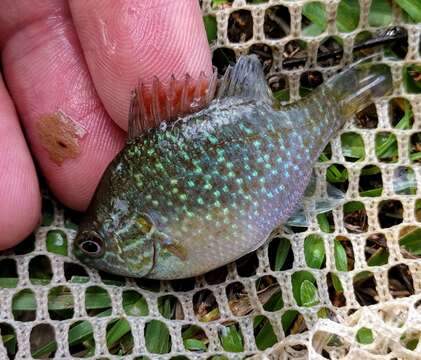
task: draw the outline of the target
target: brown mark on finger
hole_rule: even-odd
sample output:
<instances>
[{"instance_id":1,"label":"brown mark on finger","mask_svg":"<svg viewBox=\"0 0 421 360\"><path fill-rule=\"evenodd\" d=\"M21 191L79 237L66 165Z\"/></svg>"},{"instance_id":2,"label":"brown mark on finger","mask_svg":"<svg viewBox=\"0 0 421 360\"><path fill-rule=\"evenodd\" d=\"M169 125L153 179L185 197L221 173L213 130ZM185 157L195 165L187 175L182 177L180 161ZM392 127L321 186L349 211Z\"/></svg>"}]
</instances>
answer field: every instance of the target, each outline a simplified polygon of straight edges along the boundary
<instances>
[{"instance_id":1,"label":"brown mark on finger","mask_svg":"<svg viewBox=\"0 0 421 360\"><path fill-rule=\"evenodd\" d=\"M80 148L79 141L85 136L86 131L83 127L61 111L54 112L55 113L44 115L36 123L36 129L42 146L48 153L51 160L60 167L66 159L76 159L80 154Z\"/></svg>"}]
</instances>

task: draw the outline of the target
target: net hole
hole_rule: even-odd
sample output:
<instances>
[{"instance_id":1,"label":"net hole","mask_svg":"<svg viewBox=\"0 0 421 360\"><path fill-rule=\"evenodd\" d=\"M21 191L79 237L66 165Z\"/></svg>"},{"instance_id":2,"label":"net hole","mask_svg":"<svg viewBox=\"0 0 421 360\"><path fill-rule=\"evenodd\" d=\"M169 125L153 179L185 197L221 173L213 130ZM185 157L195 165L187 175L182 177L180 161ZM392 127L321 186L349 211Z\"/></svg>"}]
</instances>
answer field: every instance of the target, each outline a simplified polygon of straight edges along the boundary
<instances>
[{"instance_id":1,"label":"net hole","mask_svg":"<svg viewBox=\"0 0 421 360\"><path fill-rule=\"evenodd\" d=\"M388 25L391 23L393 16L391 3L387 0L373 0L371 4L368 19L369 25L375 27L380 27Z\"/></svg>"},{"instance_id":2,"label":"net hole","mask_svg":"<svg viewBox=\"0 0 421 360\"><path fill-rule=\"evenodd\" d=\"M217 48L217 49L213 51L212 60L213 65L218 69L218 73L221 75L225 74L226 71L229 65L234 65L236 61L236 57L235 53L232 49L228 48Z\"/></svg>"},{"instance_id":3,"label":"net hole","mask_svg":"<svg viewBox=\"0 0 421 360\"><path fill-rule=\"evenodd\" d=\"M377 233L372 235L371 235L366 239L365 250L365 258L368 266L379 266L384 265L388 263L389 256L389 252L385 235L382 233Z\"/></svg>"},{"instance_id":4,"label":"net hole","mask_svg":"<svg viewBox=\"0 0 421 360\"><path fill-rule=\"evenodd\" d=\"M308 54L307 49L307 42L300 40L291 40L284 46L283 57L283 61L298 58L307 58ZM301 63L293 64L284 63L283 69L290 70L298 68L305 66L306 62Z\"/></svg>"},{"instance_id":5,"label":"net hole","mask_svg":"<svg viewBox=\"0 0 421 360\"><path fill-rule=\"evenodd\" d=\"M106 332L107 347L110 354L122 356L127 355L132 353L133 349L133 338L130 324L127 319L121 318L110 321L107 325ZM159 335L157 341L161 341Z\"/></svg>"},{"instance_id":6,"label":"net hole","mask_svg":"<svg viewBox=\"0 0 421 360\"><path fill-rule=\"evenodd\" d=\"M401 97L390 99L389 104L389 115L391 120L391 124L394 128L403 129L411 129L414 122L414 118L412 106L410 102L406 99Z\"/></svg>"},{"instance_id":7,"label":"net hole","mask_svg":"<svg viewBox=\"0 0 421 360\"><path fill-rule=\"evenodd\" d=\"M228 24L228 28L227 35L230 42L236 43L240 43L245 42L249 40L253 37L253 18L251 12L248 10L239 10L231 13L229 17Z\"/></svg>"},{"instance_id":8,"label":"net hole","mask_svg":"<svg viewBox=\"0 0 421 360\"><path fill-rule=\"evenodd\" d=\"M340 63L343 56L343 44L342 39L336 36L330 36L321 41L318 49L317 56L317 63L323 67L327 67L337 65ZM333 53L337 54L333 57L331 56L332 52Z\"/></svg>"},{"instance_id":9,"label":"net hole","mask_svg":"<svg viewBox=\"0 0 421 360\"><path fill-rule=\"evenodd\" d=\"M368 271L364 271L355 275L353 279L354 294L359 304L363 306L370 305L378 303L379 299L376 287L376 281L373 274Z\"/></svg>"},{"instance_id":10,"label":"net hole","mask_svg":"<svg viewBox=\"0 0 421 360\"><path fill-rule=\"evenodd\" d=\"M155 354L161 354L170 353L172 345L171 338L168 328L164 323L158 320L153 320L145 324L144 334L145 344L148 351Z\"/></svg>"},{"instance_id":11,"label":"net hole","mask_svg":"<svg viewBox=\"0 0 421 360\"><path fill-rule=\"evenodd\" d=\"M205 274L205 279L208 285L214 285L222 283L226 280L228 274L228 270L226 266L225 266L218 268Z\"/></svg>"},{"instance_id":12,"label":"net hole","mask_svg":"<svg viewBox=\"0 0 421 360\"><path fill-rule=\"evenodd\" d=\"M195 278L185 278L187 279L174 280L170 281L171 286L174 291L179 292L185 292L193 290L195 287Z\"/></svg>"},{"instance_id":13,"label":"net hole","mask_svg":"<svg viewBox=\"0 0 421 360\"><path fill-rule=\"evenodd\" d=\"M363 139L361 135L357 133L352 132L348 132L341 135L341 143L342 153L344 157L347 162L353 162L360 161L364 160L365 156L365 148Z\"/></svg>"},{"instance_id":14,"label":"net hole","mask_svg":"<svg viewBox=\"0 0 421 360\"><path fill-rule=\"evenodd\" d=\"M228 285L225 290L228 301L228 304L233 315L236 316L244 316L252 312L253 308L250 302L250 300L246 290L245 291L244 285L240 282L235 282Z\"/></svg>"},{"instance_id":15,"label":"net hole","mask_svg":"<svg viewBox=\"0 0 421 360\"><path fill-rule=\"evenodd\" d=\"M355 117L356 119L355 123L358 128L368 129L372 129L377 128L378 124L378 116L376 107L374 103L372 103L362 110L356 113Z\"/></svg>"},{"instance_id":16,"label":"net hole","mask_svg":"<svg viewBox=\"0 0 421 360\"><path fill-rule=\"evenodd\" d=\"M282 315L281 320L282 326L285 336L293 335L302 333L307 332L308 328L306 324L304 316L296 310L288 310Z\"/></svg>"},{"instance_id":17,"label":"net hole","mask_svg":"<svg viewBox=\"0 0 421 360\"><path fill-rule=\"evenodd\" d=\"M99 276L100 274L101 280L105 285L118 286L123 286L126 284L126 280L124 277L117 275L109 273L102 271L98 271Z\"/></svg>"},{"instance_id":18,"label":"net hole","mask_svg":"<svg viewBox=\"0 0 421 360\"><path fill-rule=\"evenodd\" d=\"M161 284L159 280L150 279L142 278L135 278L135 282L138 287L145 290L153 292L159 292L161 287Z\"/></svg>"},{"instance_id":19,"label":"net hole","mask_svg":"<svg viewBox=\"0 0 421 360\"><path fill-rule=\"evenodd\" d=\"M123 309L128 316L137 316L135 317L147 316L149 313L148 304L145 298L138 292L134 290L125 290L122 295L122 301Z\"/></svg>"},{"instance_id":20,"label":"net hole","mask_svg":"<svg viewBox=\"0 0 421 360\"><path fill-rule=\"evenodd\" d=\"M220 325L218 332L219 339L222 346L225 351L230 352L240 352L244 351L244 341L242 333L240 327L238 323L233 321L229 321L226 325Z\"/></svg>"},{"instance_id":21,"label":"net hole","mask_svg":"<svg viewBox=\"0 0 421 360\"><path fill-rule=\"evenodd\" d=\"M337 316L334 311L326 307L322 307L317 313L318 318L323 319L329 319L337 322L338 320Z\"/></svg>"},{"instance_id":22,"label":"net hole","mask_svg":"<svg viewBox=\"0 0 421 360\"><path fill-rule=\"evenodd\" d=\"M64 211L64 227L69 229L76 230L78 229L79 224L82 220L83 214L82 212L78 212L70 209L65 208Z\"/></svg>"},{"instance_id":23,"label":"net hole","mask_svg":"<svg viewBox=\"0 0 421 360\"><path fill-rule=\"evenodd\" d=\"M59 230L51 230L47 232L46 241L46 247L49 252L64 256L67 256L68 252L68 246L67 237L65 233L63 231Z\"/></svg>"},{"instance_id":24,"label":"net hole","mask_svg":"<svg viewBox=\"0 0 421 360\"><path fill-rule=\"evenodd\" d=\"M376 48L370 48L366 49L354 50L357 46L373 38L373 34L371 32L367 31L362 31L356 35L354 42L353 56L353 60L354 62L360 59L364 58L373 54L379 50Z\"/></svg>"},{"instance_id":25,"label":"net hole","mask_svg":"<svg viewBox=\"0 0 421 360\"><path fill-rule=\"evenodd\" d=\"M276 237L270 241L268 250L270 267L274 271L281 271L291 269L293 265L294 261L294 256L290 241L286 238L280 238Z\"/></svg>"},{"instance_id":26,"label":"net hole","mask_svg":"<svg viewBox=\"0 0 421 360\"><path fill-rule=\"evenodd\" d=\"M388 132L381 132L376 134L375 143L375 149L376 155L379 160L380 161L388 163L394 163L398 161L398 152L397 139L395 134Z\"/></svg>"},{"instance_id":27,"label":"net hole","mask_svg":"<svg viewBox=\"0 0 421 360\"><path fill-rule=\"evenodd\" d=\"M184 320L184 313L183 308L178 298L172 295L166 295L158 298L158 309L162 316L167 319L176 320Z\"/></svg>"},{"instance_id":28,"label":"net hole","mask_svg":"<svg viewBox=\"0 0 421 360\"><path fill-rule=\"evenodd\" d=\"M345 358L349 352L351 344L339 335L332 333L318 330L320 331L316 331L312 338L312 346L315 352L321 356L326 359L336 359L339 357L335 355L340 354L340 358Z\"/></svg>"},{"instance_id":29,"label":"net hole","mask_svg":"<svg viewBox=\"0 0 421 360\"><path fill-rule=\"evenodd\" d=\"M407 54L408 50L408 37L406 29L405 29L401 27L397 27L399 30L399 32L405 35L404 39L401 39L390 44L385 45L384 48L384 52L385 58L392 60L401 60L405 58Z\"/></svg>"},{"instance_id":30,"label":"net hole","mask_svg":"<svg viewBox=\"0 0 421 360\"><path fill-rule=\"evenodd\" d=\"M7 354L8 359L15 359L17 351L18 351L18 346L16 332L14 328L14 327L9 324L5 323L0 323L0 330L1 338L2 342Z\"/></svg>"},{"instance_id":31,"label":"net hole","mask_svg":"<svg viewBox=\"0 0 421 360\"><path fill-rule=\"evenodd\" d=\"M17 285L19 278L17 271L16 262L14 259L9 259L8 258L0 260L0 288L15 288Z\"/></svg>"},{"instance_id":32,"label":"net hole","mask_svg":"<svg viewBox=\"0 0 421 360\"><path fill-rule=\"evenodd\" d=\"M415 217L417 222L421 222L421 199L417 199L415 203Z\"/></svg>"},{"instance_id":33,"label":"net hole","mask_svg":"<svg viewBox=\"0 0 421 360\"><path fill-rule=\"evenodd\" d=\"M54 358L57 345L55 338L55 332L52 326L48 324L38 324L32 328L30 335L30 344L31 354L33 358L37 359ZM47 348L46 345L52 343L53 345L49 348Z\"/></svg>"},{"instance_id":34,"label":"net hole","mask_svg":"<svg viewBox=\"0 0 421 360\"><path fill-rule=\"evenodd\" d=\"M275 277L267 275L257 279L255 285L258 298L263 307L265 311L274 312L282 309L284 305L282 296L282 292L279 284Z\"/></svg>"},{"instance_id":35,"label":"net hole","mask_svg":"<svg viewBox=\"0 0 421 360\"><path fill-rule=\"evenodd\" d=\"M403 68L403 80L406 91L410 93L421 93L421 63L419 63L415 64L405 65Z\"/></svg>"},{"instance_id":36,"label":"net hole","mask_svg":"<svg viewBox=\"0 0 421 360\"><path fill-rule=\"evenodd\" d=\"M78 321L70 325L68 336L68 347L70 354L74 357L78 358L82 358L91 357L95 352L95 340L93 336L93 329L91 324L87 321ZM77 334L83 331L84 337L75 339L74 334Z\"/></svg>"},{"instance_id":37,"label":"net hole","mask_svg":"<svg viewBox=\"0 0 421 360\"><path fill-rule=\"evenodd\" d=\"M372 330L368 328L364 327L363 327L359 329L356 334L356 338L357 342L364 345L371 344L374 340L374 336Z\"/></svg>"},{"instance_id":38,"label":"net hole","mask_svg":"<svg viewBox=\"0 0 421 360\"><path fill-rule=\"evenodd\" d=\"M403 219L403 208L402 203L398 200L385 200L380 202L378 206L378 218L381 228L388 228L402 223Z\"/></svg>"},{"instance_id":39,"label":"net hole","mask_svg":"<svg viewBox=\"0 0 421 360\"><path fill-rule=\"evenodd\" d=\"M339 190L340 192L345 193L347 192L349 184L348 177L348 171L346 167L341 164L332 164L327 168L326 173L326 181L333 187Z\"/></svg>"},{"instance_id":40,"label":"net hole","mask_svg":"<svg viewBox=\"0 0 421 360\"><path fill-rule=\"evenodd\" d=\"M359 193L361 197L374 197L381 196L383 191L383 184L382 175L381 171L379 167L375 165L367 165L362 168L359 179Z\"/></svg>"},{"instance_id":41,"label":"net hole","mask_svg":"<svg viewBox=\"0 0 421 360\"><path fill-rule=\"evenodd\" d=\"M325 254L324 239L320 235L316 234L309 234L304 240L304 254L307 265L311 268L318 269L325 268L326 258Z\"/></svg>"},{"instance_id":42,"label":"net hole","mask_svg":"<svg viewBox=\"0 0 421 360\"><path fill-rule=\"evenodd\" d=\"M258 350L262 351L276 344L278 341L276 334L274 332L273 327L270 321L266 316L262 315L256 315L253 320L253 332L256 345Z\"/></svg>"},{"instance_id":43,"label":"net hole","mask_svg":"<svg viewBox=\"0 0 421 360\"><path fill-rule=\"evenodd\" d=\"M337 10L336 23L338 31L343 32L350 32L356 29L359 23L360 11L360 5L358 0L341 0L338 6Z\"/></svg>"},{"instance_id":44,"label":"net hole","mask_svg":"<svg viewBox=\"0 0 421 360\"><path fill-rule=\"evenodd\" d=\"M400 342L406 349L411 350L411 351L416 349L421 338L421 332L419 331L414 330L412 331L408 331L403 334L400 338Z\"/></svg>"},{"instance_id":45,"label":"net hole","mask_svg":"<svg viewBox=\"0 0 421 360\"><path fill-rule=\"evenodd\" d=\"M341 307L346 306L346 299L344 295L344 290L341 282L339 278L335 273L329 272L326 276L327 284L328 288L329 298L333 306L337 307Z\"/></svg>"},{"instance_id":46,"label":"net hole","mask_svg":"<svg viewBox=\"0 0 421 360\"><path fill-rule=\"evenodd\" d=\"M302 73L300 77L300 84L299 93L301 97L304 97L312 92L312 90L316 88L323 83L323 76L321 72L319 71L307 71L303 73Z\"/></svg>"},{"instance_id":47,"label":"net hole","mask_svg":"<svg viewBox=\"0 0 421 360\"><path fill-rule=\"evenodd\" d=\"M363 203L358 201L352 201L344 204L343 208L344 222L345 227L349 233L362 233L367 231L368 226L367 215L365 207Z\"/></svg>"},{"instance_id":48,"label":"net hole","mask_svg":"<svg viewBox=\"0 0 421 360\"><path fill-rule=\"evenodd\" d=\"M64 268L64 273L66 281L73 283L85 283L89 281L90 280L89 276L84 268L78 264L65 262L63 266Z\"/></svg>"},{"instance_id":49,"label":"net hole","mask_svg":"<svg viewBox=\"0 0 421 360\"><path fill-rule=\"evenodd\" d=\"M332 156L332 152L331 145L332 144L328 143L323 151L320 156L318 160L320 162L325 162L331 160Z\"/></svg>"},{"instance_id":50,"label":"net hole","mask_svg":"<svg viewBox=\"0 0 421 360\"><path fill-rule=\"evenodd\" d=\"M404 258L411 259L416 259L421 257L421 241L420 243L421 235L421 228L416 226L407 226L400 230L399 237L399 241L400 251Z\"/></svg>"},{"instance_id":51,"label":"net hole","mask_svg":"<svg viewBox=\"0 0 421 360\"><path fill-rule=\"evenodd\" d=\"M278 39L282 38L286 36L290 33L290 23L291 19L288 7L283 6L279 5L268 8L265 13L264 22L264 33L266 38L273 39Z\"/></svg>"},{"instance_id":52,"label":"net hole","mask_svg":"<svg viewBox=\"0 0 421 360\"><path fill-rule=\"evenodd\" d=\"M326 30L327 26L327 19L325 5L320 2L310 2L303 5L302 11L302 18L301 22L302 34L306 36L316 36L322 34Z\"/></svg>"},{"instance_id":53,"label":"net hole","mask_svg":"<svg viewBox=\"0 0 421 360\"><path fill-rule=\"evenodd\" d=\"M12 303L12 311L14 319L17 321L27 322L35 320L36 316L37 303L33 291L29 289L23 289L13 296Z\"/></svg>"},{"instance_id":54,"label":"net hole","mask_svg":"<svg viewBox=\"0 0 421 360\"><path fill-rule=\"evenodd\" d=\"M262 65L265 74L267 74L270 70L272 66L273 62L273 53L272 49L269 45L261 43L257 43L250 46L248 53L249 54L255 54L259 59Z\"/></svg>"},{"instance_id":55,"label":"net hole","mask_svg":"<svg viewBox=\"0 0 421 360\"><path fill-rule=\"evenodd\" d=\"M28 266L29 270L29 276L30 282L34 285L48 285L52 278L52 270L50 261L48 257L44 255L40 255L31 259Z\"/></svg>"},{"instance_id":56,"label":"net hole","mask_svg":"<svg viewBox=\"0 0 421 360\"><path fill-rule=\"evenodd\" d=\"M199 321L203 322L207 322L216 320L220 318L220 314L218 304L214 295L211 291L206 289L195 293L193 297L193 308L195 315Z\"/></svg>"},{"instance_id":57,"label":"net hole","mask_svg":"<svg viewBox=\"0 0 421 360\"><path fill-rule=\"evenodd\" d=\"M327 211L329 212L322 213L317 215L317 221L321 230L326 233L333 233L335 230L335 225L332 211Z\"/></svg>"},{"instance_id":58,"label":"net hole","mask_svg":"<svg viewBox=\"0 0 421 360\"><path fill-rule=\"evenodd\" d=\"M298 306L311 307L320 303L317 286L316 280L312 273L305 271L299 271L292 274L291 278L291 282L293 294L295 300Z\"/></svg>"},{"instance_id":59,"label":"net hole","mask_svg":"<svg viewBox=\"0 0 421 360\"><path fill-rule=\"evenodd\" d=\"M413 169L410 167L399 166L401 167L396 168L394 172L393 187L395 193L401 195L415 195L417 191L417 182L415 173Z\"/></svg>"},{"instance_id":60,"label":"net hole","mask_svg":"<svg viewBox=\"0 0 421 360\"><path fill-rule=\"evenodd\" d=\"M249 277L255 275L259 264L258 258L256 253L252 253L244 256L239 259L235 262L237 270L238 275L242 277Z\"/></svg>"},{"instance_id":61,"label":"net hole","mask_svg":"<svg viewBox=\"0 0 421 360\"><path fill-rule=\"evenodd\" d=\"M72 293L68 287L62 286L58 286L50 290L48 296L48 309L49 315L52 320L63 320L72 318L74 314L74 301Z\"/></svg>"},{"instance_id":62,"label":"net hole","mask_svg":"<svg viewBox=\"0 0 421 360\"><path fill-rule=\"evenodd\" d=\"M353 248L351 241L347 238L343 236L337 236L334 240L334 255L336 267L337 271L352 271L354 268L354 264L355 260Z\"/></svg>"},{"instance_id":63,"label":"net hole","mask_svg":"<svg viewBox=\"0 0 421 360\"><path fill-rule=\"evenodd\" d=\"M95 286L90 286L85 291L85 308L88 316L95 317L109 316L111 313L112 304L111 299L107 291L101 287Z\"/></svg>"},{"instance_id":64,"label":"net hole","mask_svg":"<svg viewBox=\"0 0 421 360\"><path fill-rule=\"evenodd\" d=\"M205 352L208 350L208 346L209 340L204 331L201 327L194 325L190 324L182 326L181 335L183 340L183 344L186 351L199 352Z\"/></svg>"},{"instance_id":65,"label":"net hole","mask_svg":"<svg viewBox=\"0 0 421 360\"><path fill-rule=\"evenodd\" d=\"M410 157L411 161L417 163L421 163L421 132L417 132L419 133L415 133L411 136L410 143Z\"/></svg>"},{"instance_id":66,"label":"net hole","mask_svg":"<svg viewBox=\"0 0 421 360\"><path fill-rule=\"evenodd\" d=\"M393 298L408 297L415 294L414 289L413 279L410 271L408 266L404 264L398 264L389 269L388 273L389 291Z\"/></svg>"},{"instance_id":67,"label":"net hole","mask_svg":"<svg viewBox=\"0 0 421 360\"><path fill-rule=\"evenodd\" d=\"M288 102L290 98L289 91L288 79L286 76L279 73L275 73L275 74L270 75L268 79L268 84L272 91L273 95L275 99L282 103L287 102Z\"/></svg>"}]
</instances>

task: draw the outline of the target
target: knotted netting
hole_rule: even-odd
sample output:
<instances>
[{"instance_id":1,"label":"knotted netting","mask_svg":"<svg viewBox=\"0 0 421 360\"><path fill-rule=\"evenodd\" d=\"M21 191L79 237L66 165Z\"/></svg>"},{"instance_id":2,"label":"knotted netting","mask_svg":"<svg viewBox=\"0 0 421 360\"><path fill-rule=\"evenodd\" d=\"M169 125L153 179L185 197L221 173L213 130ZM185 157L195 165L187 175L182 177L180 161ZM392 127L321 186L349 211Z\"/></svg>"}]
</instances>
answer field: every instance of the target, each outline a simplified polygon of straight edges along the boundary
<instances>
[{"instance_id":1,"label":"knotted netting","mask_svg":"<svg viewBox=\"0 0 421 360\"><path fill-rule=\"evenodd\" d=\"M45 194L42 225L24 243L0 255L0 358L56 357L167 359L241 359L247 357L283 359L356 359L421 359L421 250L421 95L421 25L414 22L399 1L363 0L348 1L276 0L203 0L201 4L210 36L214 63L221 72L228 63L242 54L256 53L263 62L268 81L276 96L284 101L295 100L357 57L365 54L353 52L353 46L376 33L382 27L399 26L407 35L407 40L385 49L378 60L391 68L395 91L357 115L330 144L316 165L317 183L314 196L326 197L327 182L345 192L345 201L326 213L317 215L310 209L306 209L308 225L287 231L279 229L261 249L233 263L198 278L167 282L127 279L102 273L79 264L71 255L70 246L77 227L75 214L59 206ZM299 66L283 66L285 59L306 55L309 60ZM317 60L317 54L342 48L343 52L332 60Z\"/></svg>"}]
</instances>

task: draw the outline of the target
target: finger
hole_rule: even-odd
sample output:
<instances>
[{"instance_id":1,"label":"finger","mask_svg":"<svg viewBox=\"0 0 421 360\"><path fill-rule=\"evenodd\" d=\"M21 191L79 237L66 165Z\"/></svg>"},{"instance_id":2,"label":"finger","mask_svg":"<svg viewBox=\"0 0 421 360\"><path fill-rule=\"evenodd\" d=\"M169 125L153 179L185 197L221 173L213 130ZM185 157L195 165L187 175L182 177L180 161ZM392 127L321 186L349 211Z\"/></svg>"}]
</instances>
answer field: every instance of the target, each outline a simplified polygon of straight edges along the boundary
<instances>
[{"instance_id":1,"label":"finger","mask_svg":"<svg viewBox=\"0 0 421 360\"><path fill-rule=\"evenodd\" d=\"M3 38L3 49L2 56L4 71L8 86L23 120L24 127L33 152L51 188L58 198L68 206L80 210L85 209L106 166L123 145L123 134L108 117L97 96L89 75L65 1L51 0L41 2L42 6L34 6L29 2L17 2L13 0L3 0L0 15L0 33L8 35Z\"/></svg>"},{"instance_id":2,"label":"finger","mask_svg":"<svg viewBox=\"0 0 421 360\"><path fill-rule=\"evenodd\" d=\"M7 92L0 73L0 250L10 247L22 240L36 227L40 217L40 193L35 169L21 129L19 123L13 104Z\"/></svg>"},{"instance_id":3,"label":"finger","mask_svg":"<svg viewBox=\"0 0 421 360\"><path fill-rule=\"evenodd\" d=\"M75 24L89 69L99 95L107 111L120 127L127 129L127 111L129 107L130 93L140 80L146 84L151 84L155 75L164 83L169 83L172 74L178 79L184 78L187 73L196 80L202 71L209 75L212 71L210 52L203 24L201 12L197 0L139 0L135 1L113 0L94 1L78 0L70 0L70 6Z\"/></svg>"}]
</instances>

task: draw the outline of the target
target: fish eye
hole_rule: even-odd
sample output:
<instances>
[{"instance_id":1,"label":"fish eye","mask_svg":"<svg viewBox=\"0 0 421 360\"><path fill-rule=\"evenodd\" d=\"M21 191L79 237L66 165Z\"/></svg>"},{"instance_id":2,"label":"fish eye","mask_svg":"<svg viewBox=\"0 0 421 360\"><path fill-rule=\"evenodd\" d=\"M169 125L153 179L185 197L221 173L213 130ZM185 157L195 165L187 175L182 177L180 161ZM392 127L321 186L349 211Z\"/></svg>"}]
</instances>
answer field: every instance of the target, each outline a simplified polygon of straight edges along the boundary
<instances>
[{"instance_id":1,"label":"fish eye","mask_svg":"<svg viewBox=\"0 0 421 360\"><path fill-rule=\"evenodd\" d=\"M99 235L94 232L88 232L77 244L78 248L85 254L91 257L100 257L104 252L104 245L103 241L99 236Z\"/></svg>"}]
</instances>

